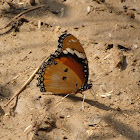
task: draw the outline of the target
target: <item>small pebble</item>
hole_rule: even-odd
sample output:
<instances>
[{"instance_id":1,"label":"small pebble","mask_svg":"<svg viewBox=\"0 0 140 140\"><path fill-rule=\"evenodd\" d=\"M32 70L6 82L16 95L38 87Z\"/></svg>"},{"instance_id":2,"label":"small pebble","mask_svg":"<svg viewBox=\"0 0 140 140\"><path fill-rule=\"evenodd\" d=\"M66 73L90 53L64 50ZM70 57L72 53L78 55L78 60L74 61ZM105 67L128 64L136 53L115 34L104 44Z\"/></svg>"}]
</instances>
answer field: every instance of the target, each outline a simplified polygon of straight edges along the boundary
<instances>
[{"instance_id":1,"label":"small pebble","mask_svg":"<svg viewBox=\"0 0 140 140\"><path fill-rule=\"evenodd\" d=\"M110 95L103 94L105 95L99 95L103 98L108 97L110 97Z\"/></svg>"},{"instance_id":2,"label":"small pebble","mask_svg":"<svg viewBox=\"0 0 140 140\"><path fill-rule=\"evenodd\" d=\"M38 100L43 97L39 96L38 95L37 100Z\"/></svg>"},{"instance_id":3,"label":"small pebble","mask_svg":"<svg viewBox=\"0 0 140 140\"><path fill-rule=\"evenodd\" d=\"M112 37L111 33L108 33L109 37Z\"/></svg>"},{"instance_id":4,"label":"small pebble","mask_svg":"<svg viewBox=\"0 0 140 140\"><path fill-rule=\"evenodd\" d=\"M87 130L86 132L88 135L89 136L93 135L94 131L92 130Z\"/></svg>"},{"instance_id":5,"label":"small pebble","mask_svg":"<svg viewBox=\"0 0 140 140\"><path fill-rule=\"evenodd\" d=\"M65 117L61 115L62 116L58 116L62 119L66 118Z\"/></svg>"},{"instance_id":6,"label":"small pebble","mask_svg":"<svg viewBox=\"0 0 140 140\"><path fill-rule=\"evenodd\" d=\"M57 32L62 28L60 26L56 26L54 30L56 32Z\"/></svg>"},{"instance_id":7,"label":"small pebble","mask_svg":"<svg viewBox=\"0 0 140 140\"><path fill-rule=\"evenodd\" d=\"M91 6L88 6L87 9L87 13L88 15L91 11Z\"/></svg>"},{"instance_id":8,"label":"small pebble","mask_svg":"<svg viewBox=\"0 0 140 140\"><path fill-rule=\"evenodd\" d=\"M131 13L129 14L130 18L135 19L135 14L133 13Z\"/></svg>"},{"instance_id":9,"label":"small pebble","mask_svg":"<svg viewBox=\"0 0 140 140\"><path fill-rule=\"evenodd\" d=\"M61 18L64 14L64 8L61 8L61 12L60 16Z\"/></svg>"},{"instance_id":10,"label":"small pebble","mask_svg":"<svg viewBox=\"0 0 140 140\"><path fill-rule=\"evenodd\" d=\"M133 48L137 49L139 47L137 46L139 45L135 44L134 43Z\"/></svg>"},{"instance_id":11,"label":"small pebble","mask_svg":"<svg viewBox=\"0 0 140 140\"><path fill-rule=\"evenodd\" d=\"M63 138L64 139L68 139L65 135Z\"/></svg>"},{"instance_id":12,"label":"small pebble","mask_svg":"<svg viewBox=\"0 0 140 140\"><path fill-rule=\"evenodd\" d=\"M67 118L70 118L70 115L68 115Z\"/></svg>"},{"instance_id":13,"label":"small pebble","mask_svg":"<svg viewBox=\"0 0 140 140\"><path fill-rule=\"evenodd\" d=\"M38 20L38 29L42 28L41 27L41 22L42 21Z\"/></svg>"},{"instance_id":14,"label":"small pebble","mask_svg":"<svg viewBox=\"0 0 140 140\"><path fill-rule=\"evenodd\" d=\"M125 0L120 0L122 4L124 1L125 3Z\"/></svg>"},{"instance_id":15,"label":"small pebble","mask_svg":"<svg viewBox=\"0 0 140 140\"><path fill-rule=\"evenodd\" d=\"M99 56L96 55L94 58L96 60L100 59Z\"/></svg>"},{"instance_id":16,"label":"small pebble","mask_svg":"<svg viewBox=\"0 0 140 140\"><path fill-rule=\"evenodd\" d=\"M74 31L75 29L76 31L80 28L78 27L74 27Z\"/></svg>"},{"instance_id":17,"label":"small pebble","mask_svg":"<svg viewBox=\"0 0 140 140\"><path fill-rule=\"evenodd\" d=\"M94 126L98 124L101 120L101 119L100 115L94 115L92 119L90 121L89 126Z\"/></svg>"},{"instance_id":18,"label":"small pebble","mask_svg":"<svg viewBox=\"0 0 140 140\"><path fill-rule=\"evenodd\" d=\"M113 44L109 44L104 48L107 50L113 48Z\"/></svg>"}]
</instances>

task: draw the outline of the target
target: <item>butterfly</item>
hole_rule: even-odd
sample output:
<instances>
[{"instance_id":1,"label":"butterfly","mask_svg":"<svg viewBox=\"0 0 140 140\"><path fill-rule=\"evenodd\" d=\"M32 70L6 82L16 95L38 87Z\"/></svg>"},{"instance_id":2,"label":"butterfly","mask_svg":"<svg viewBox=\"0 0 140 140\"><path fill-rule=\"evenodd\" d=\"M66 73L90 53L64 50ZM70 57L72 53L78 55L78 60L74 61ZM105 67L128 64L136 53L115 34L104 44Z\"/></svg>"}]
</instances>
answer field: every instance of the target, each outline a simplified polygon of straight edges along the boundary
<instances>
[{"instance_id":1,"label":"butterfly","mask_svg":"<svg viewBox=\"0 0 140 140\"><path fill-rule=\"evenodd\" d=\"M77 93L81 93L86 90L91 88L92 87L92 83L88 84L89 70L87 58L84 50L81 44L77 38L71 34L64 33L59 37L57 50L52 54L50 56L47 61L44 62L40 68L38 72L39 76L38 77L38 82L37 86L39 86L41 92L49 91L55 94L66 94Z\"/></svg>"}]
</instances>

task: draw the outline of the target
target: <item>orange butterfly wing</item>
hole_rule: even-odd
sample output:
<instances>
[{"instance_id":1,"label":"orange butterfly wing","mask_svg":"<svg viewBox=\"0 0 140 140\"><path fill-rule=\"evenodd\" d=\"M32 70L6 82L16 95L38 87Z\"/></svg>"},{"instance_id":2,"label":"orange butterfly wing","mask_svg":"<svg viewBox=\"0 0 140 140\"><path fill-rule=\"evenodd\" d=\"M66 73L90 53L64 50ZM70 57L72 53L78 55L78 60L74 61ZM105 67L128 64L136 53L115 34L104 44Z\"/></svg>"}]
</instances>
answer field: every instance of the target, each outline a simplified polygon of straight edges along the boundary
<instances>
[{"instance_id":1,"label":"orange butterfly wing","mask_svg":"<svg viewBox=\"0 0 140 140\"><path fill-rule=\"evenodd\" d=\"M80 43L73 35L69 34L65 34L61 35L58 42L59 42L58 48L55 52L55 53L51 55L48 61L44 63L40 69L39 74L38 82L38 86L39 86L41 91L47 91L45 90L58 94L65 94L81 92L92 87L92 84L87 84L88 80L88 76L89 74L88 69L88 65L86 56L85 52Z\"/></svg>"}]
</instances>

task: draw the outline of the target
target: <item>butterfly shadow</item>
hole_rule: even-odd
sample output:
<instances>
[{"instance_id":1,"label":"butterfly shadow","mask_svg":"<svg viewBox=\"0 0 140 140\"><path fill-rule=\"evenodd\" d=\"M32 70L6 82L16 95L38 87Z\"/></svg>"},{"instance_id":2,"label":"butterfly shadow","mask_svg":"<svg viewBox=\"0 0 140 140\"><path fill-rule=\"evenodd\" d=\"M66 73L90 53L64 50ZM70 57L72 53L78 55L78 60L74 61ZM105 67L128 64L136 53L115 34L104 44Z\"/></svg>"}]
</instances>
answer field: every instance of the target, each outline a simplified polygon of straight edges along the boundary
<instances>
[{"instance_id":1,"label":"butterfly shadow","mask_svg":"<svg viewBox=\"0 0 140 140\"><path fill-rule=\"evenodd\" d=\"M116 108L112 108L108 106L107 106L104 104L97 101L94 101L89 99L85 99L85 101L86 103L91 105L92 106L96 107L102 110L109 111L113 111L110 115L110 113L102 117L102 121L103 120L108 124L110 125L113 130L117 133L122 135L128 139L139 140L140 136L139 132L136 130L135 130L127 124L126 124L123 122L119 121L115 118L113 117L115 113L116 114L125 114L129 115L130 114L134 114L138 112L135 110L122 110L118 108L114 109ZM73 95L69 95L67 98L73 101L78 102L83 100L83 98L82 97L78 97ZM93 139L98 140L102 138L103 136L100 134L96 134L98 135L92 135L87 139L89 140ZM114 136L110 133L109 135L109 132L107 136L105 136L106 139L110 139ZM139 110L138 111L139 113Z\"/></svg>"},{"instance_id":2,"label":"butterfly shadow","mask_svg":"<svg viewBox=\"0 0 140 140\"><path fill-rule=\"evenodd\" d=\"M103 120L110 126L112 130L116 132L116 133L121 135L125 137L127 139L134 140L138 140L140 139L140 135L138 131L139 130L136 130L129 125L131 124L125 124L125 123L120 121L119 119L119 121L113 116L115 115L116 117L116 112L114 113L108 114L102 117ZM106 133L102 134L100 133L96 133L96 135L94 134L90 136L87 140L94 140L92 139L96 140L105 139L110 139L114 138L114 134L110 133Z\"/></svg>"},{"instance_id":3,"label":"butterfly shadow","mask_svg":"<svg viewBox=\"0 0 140 140\"><path fill-rule=\"evenodd\" d=\"M118 110L105 105L106 104L101 103L97 101L94 101L89 99L85 99L84 102L85 102L90 105L98 108L103 110L110 111L108 110L118 111ZM75 102L79 102L80 100L82 103L83 99L83 97L79 97L74 95L70 95L68 96L67 97L67 98ZM64 96L65 98L65 95L57 95L60 96Z\"/></svg>"}]
</instances>

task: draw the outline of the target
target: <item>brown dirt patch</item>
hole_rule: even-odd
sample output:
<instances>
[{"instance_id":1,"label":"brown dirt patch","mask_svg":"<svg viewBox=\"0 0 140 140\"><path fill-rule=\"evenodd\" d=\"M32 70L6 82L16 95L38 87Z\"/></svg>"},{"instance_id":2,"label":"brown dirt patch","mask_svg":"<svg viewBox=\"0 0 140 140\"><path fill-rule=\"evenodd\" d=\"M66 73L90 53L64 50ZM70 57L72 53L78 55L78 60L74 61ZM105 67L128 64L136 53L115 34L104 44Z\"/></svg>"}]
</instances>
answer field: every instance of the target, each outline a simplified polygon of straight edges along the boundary
<instances>
[{"instance_id":1,"label":"brown dirt patch","mask_svg":"<svg viewBox=\"0 0 140 140\"><path fill-rule=\"evenodd\" d=\"M9 31L9 27L0 31L0 140L25 140L29 139L40 140L60 140L64 139L73 140L100 140L104 139L109 140L140 140L140 25L140 4L138 0L131 1L131 0L118 1L114 0L105 0L105 2L86 0L68 0L64 1L60 0L49 0L45 1L41 0L36 3L36 6L44 3L45 7L28 13L21 17L25 19L29 22L25 22L19 26L19 32L15 32L15 28ZM16 91L18 91L23 84L40 64L44 57L48 56L56 50L58 38L65 30L78 38L82 44L86 52L89 62L90 78L93 82L93 91L91 91L94 96L90 95L90 90L85 91L86 97L84 105L86 110L81 111L82 103L82 96L79 94L70 96L65 99L55 108L53 108L59 100L61 100L62 96L42 94L36 86L37 81L35 76L34 79L20 95L14 115L9 113L9 108L12 108L14 101L8 107L4 108L4 105ZM7 2L3 1L0 1L0 24L2 28L5 25L15 16L31 6L24 1L23 2L23 6L15 1L7 0ZM38 23L40 20L42 24L40 28L38 28Z\"/></svg>"}]
</instances>

